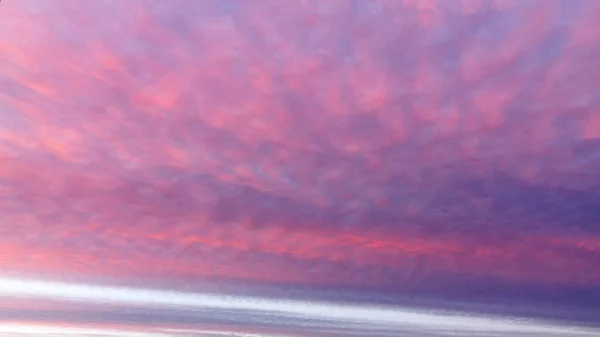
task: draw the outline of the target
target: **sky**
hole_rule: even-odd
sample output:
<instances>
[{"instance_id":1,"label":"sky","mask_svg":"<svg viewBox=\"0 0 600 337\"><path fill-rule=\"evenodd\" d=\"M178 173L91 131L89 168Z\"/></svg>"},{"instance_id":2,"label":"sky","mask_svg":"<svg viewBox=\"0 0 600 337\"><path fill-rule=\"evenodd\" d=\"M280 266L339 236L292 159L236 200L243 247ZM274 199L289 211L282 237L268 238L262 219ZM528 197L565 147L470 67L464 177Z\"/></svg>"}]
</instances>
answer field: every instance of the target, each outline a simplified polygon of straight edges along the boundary
<instances>
[{"instance_id":1,"label":"sky","mask_svg":"<svg viewBox=\"0 0 600 337\"><path fill-rule=\"evenodd\" d=\"M0 2L0 335L5 336L227 336L231 337L358 336L598 336L600 316L600 78L600 1L590 0L95 0L7 0Z\"/></svg>"}]
</instances>

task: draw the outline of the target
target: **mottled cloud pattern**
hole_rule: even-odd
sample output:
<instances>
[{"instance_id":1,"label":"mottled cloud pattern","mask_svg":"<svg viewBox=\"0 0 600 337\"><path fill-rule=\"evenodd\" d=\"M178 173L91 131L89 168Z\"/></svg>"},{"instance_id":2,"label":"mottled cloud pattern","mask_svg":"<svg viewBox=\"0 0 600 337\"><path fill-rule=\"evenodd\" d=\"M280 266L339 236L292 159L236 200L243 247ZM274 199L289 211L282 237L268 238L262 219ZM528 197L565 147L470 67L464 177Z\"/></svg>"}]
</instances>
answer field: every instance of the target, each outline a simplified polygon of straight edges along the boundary
<instances>
[{"instance_id":1,"label":"mottled cloud pattern","mask_svg":"<svg viewBox=\"0 0 600 337\"><path fill-rule=\"evenodd\" d=\"M252 285L258 288L346 289L350 292L408 294L470 300L528 299L550 303L600 308L600 95L600 0L371 0L236 1L216 0L125 1L25 0L0 3L0 273L4 276L205 290L224 285Z\"/></svg>"}]
</instances>

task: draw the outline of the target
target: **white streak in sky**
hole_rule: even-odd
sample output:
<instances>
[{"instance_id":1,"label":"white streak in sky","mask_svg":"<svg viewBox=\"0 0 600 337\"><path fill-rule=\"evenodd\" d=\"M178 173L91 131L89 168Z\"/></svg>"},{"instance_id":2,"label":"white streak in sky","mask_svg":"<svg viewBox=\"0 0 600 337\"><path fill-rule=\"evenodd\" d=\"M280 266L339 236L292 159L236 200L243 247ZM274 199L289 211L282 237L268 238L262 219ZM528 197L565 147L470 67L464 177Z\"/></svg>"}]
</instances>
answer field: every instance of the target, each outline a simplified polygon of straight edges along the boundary
<instances>
[{"instance_id":1,"label":"white streak in sky","mask_svg":"<svg viewBox=\"0 0 600 337\"><path fill-rule=\"evenodd\" d=\"M254 297L232 296L120 287L109 287L81 284L0 278L0 297L15 298L62 300L73 302L119 306L177 309L221 309L238 311L242 314L247 311L266 313L275 317L312 319L321 321L325 320L348 327L359 326L363 328L374 329L383 326L389 329L409 330L428 336L435 333L439 336L449 336L467 334L474 336L600 336L600 330L574 326L567 326L552 322L532 321L516 321L512 319L497 317L477 317L458 315L446 315L409 309L374 306L347 305L291 300L278 300ZM0 332L7 328L2 326Z\"/></svg>"}]
</instances>

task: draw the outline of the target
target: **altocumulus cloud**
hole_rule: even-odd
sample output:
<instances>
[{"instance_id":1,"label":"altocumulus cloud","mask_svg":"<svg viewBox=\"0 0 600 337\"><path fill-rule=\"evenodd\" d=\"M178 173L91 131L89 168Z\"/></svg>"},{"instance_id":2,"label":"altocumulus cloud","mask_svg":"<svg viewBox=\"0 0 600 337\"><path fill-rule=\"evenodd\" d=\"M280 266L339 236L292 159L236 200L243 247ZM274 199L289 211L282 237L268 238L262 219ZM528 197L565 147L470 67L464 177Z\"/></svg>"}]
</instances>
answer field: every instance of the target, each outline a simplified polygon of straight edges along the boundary
<instances>
[{"instance_id":1,"label":"altocumulus cloud","mask_svg":"<svg viewBox=\"0 0 600 337\"><path fill-rule=\"evenodd\" d=\"M131 0L126 1L24 0L2 2L0 9L0 274L2 281L0 304L6 334L16 334L22 320L75 334L90 334L109 327L143 333L186 334L185 329L225 330L294 335L395 335L417 328L424 334L501 334L499 323L520 334L559 334L560 325L600 319L600 102L597 94L600 41L599 0L401 0L341 1ZM560 319L560 323L513 323L506 318L447 317L437 311L411 312L416 307L500 315ZM394 309L368 308L376 303L390 305ZM584 332L564 330L562 336Z\"/></svg>"}]
</instances>

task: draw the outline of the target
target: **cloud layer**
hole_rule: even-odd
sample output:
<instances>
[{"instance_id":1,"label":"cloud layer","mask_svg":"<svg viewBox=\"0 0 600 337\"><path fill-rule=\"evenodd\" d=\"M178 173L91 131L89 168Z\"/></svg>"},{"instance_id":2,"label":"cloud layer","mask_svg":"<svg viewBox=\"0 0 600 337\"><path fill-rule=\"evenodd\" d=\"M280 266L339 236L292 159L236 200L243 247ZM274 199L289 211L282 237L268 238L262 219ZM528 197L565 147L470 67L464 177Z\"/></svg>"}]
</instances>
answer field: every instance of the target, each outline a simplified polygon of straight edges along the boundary
<instances>
[{"instance_id":1,"label":"cloud layer","mask_svg":"<svg viewBox=\"0 0 600 337\"><path fill-rule=\"evenodd\" d=\"M503 1L499 0L247 1L220 0L124 1L26 0L0 3L0 274L5 276L197 290L259 291L264 295L291 288L391 294L491 301L525 300L600 309L600 99L599 95L600 3L593 0Z\"/></svg>"},{"instance_id":2,"label":"cloud layer","mask_svg":"<svg viewBox=\"0 0 600 337\"><path fill-rule=\"evenodd\" d=\"M145 336L270 336L405 336L417 334L424 337L435 336L454 336L459 333L474 336L503 336L507 334L518 336L597 336L598 328L510 318L476 316L445 312L419 311L398 307L340 305L324 302L318 302L263 299L254 297L229 296L129 288L104 287L64 283L0 279L0 295L10 294L14 299L25 299L47 304L37 307L26 304L26 311L15 306L10 309L1 310L0 333L35 334L38 328L48 334L55 333L59 335L70 333L106 336L123 333ZM62 304L52 309L52 304Z\"/></svg>"}]
</instances>

